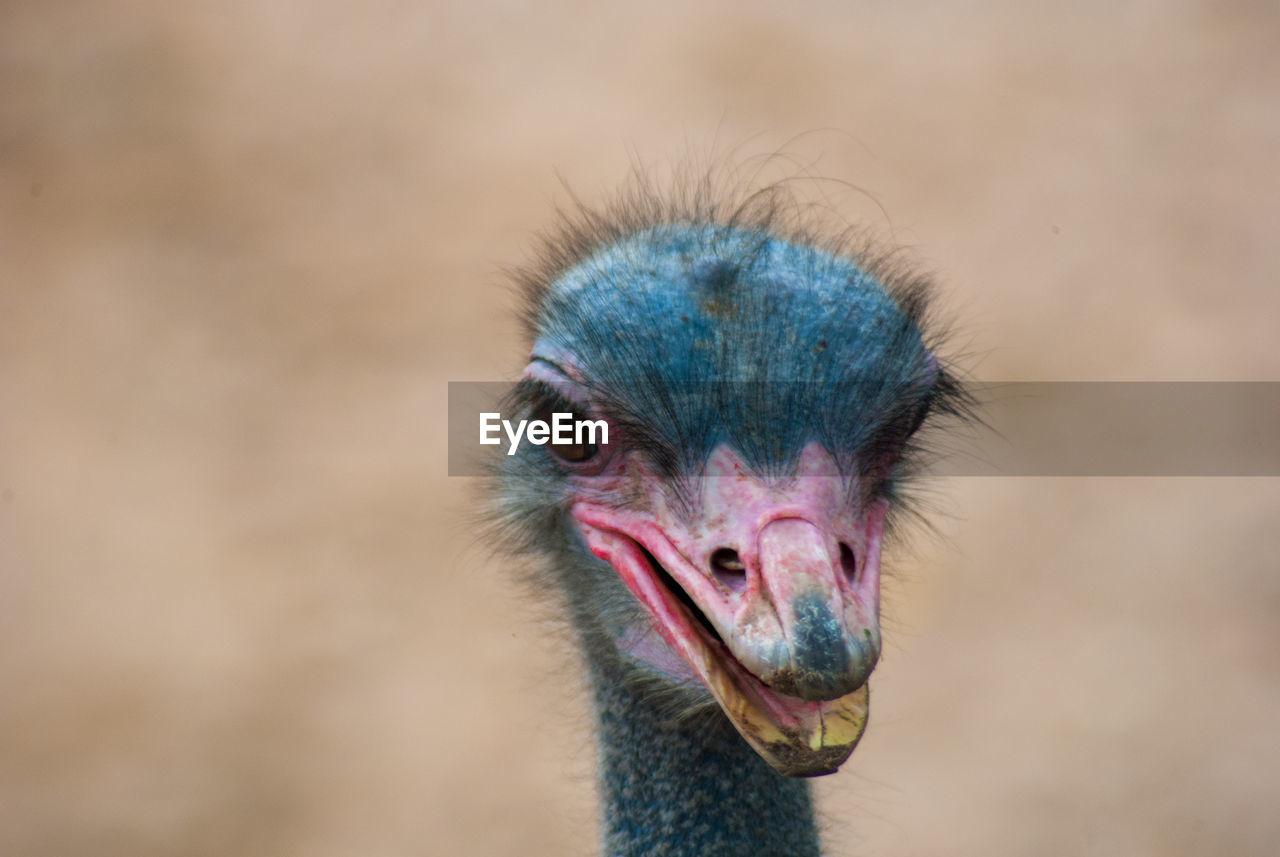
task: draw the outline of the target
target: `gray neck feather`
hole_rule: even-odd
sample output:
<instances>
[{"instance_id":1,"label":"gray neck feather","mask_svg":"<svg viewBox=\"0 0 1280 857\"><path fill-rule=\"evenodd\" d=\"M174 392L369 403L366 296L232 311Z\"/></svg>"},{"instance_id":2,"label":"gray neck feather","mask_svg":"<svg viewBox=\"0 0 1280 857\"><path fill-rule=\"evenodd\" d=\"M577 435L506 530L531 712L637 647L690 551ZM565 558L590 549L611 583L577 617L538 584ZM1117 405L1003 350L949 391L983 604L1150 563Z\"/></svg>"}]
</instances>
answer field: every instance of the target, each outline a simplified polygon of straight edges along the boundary
<instances>
[{"instance_id":1,"label":"gray neck feather","mask_svg":"<svg viewBox=\"0 0 1280 857\"><path fill-rule=\"evenodd\" d=\"M617 857L819 857L809 782L780 776L749 747L718 710L675 720L633 683L619 679L601 664L592 664L593 699L598 728L603 855Z\"/></svg>"}]
</instances>

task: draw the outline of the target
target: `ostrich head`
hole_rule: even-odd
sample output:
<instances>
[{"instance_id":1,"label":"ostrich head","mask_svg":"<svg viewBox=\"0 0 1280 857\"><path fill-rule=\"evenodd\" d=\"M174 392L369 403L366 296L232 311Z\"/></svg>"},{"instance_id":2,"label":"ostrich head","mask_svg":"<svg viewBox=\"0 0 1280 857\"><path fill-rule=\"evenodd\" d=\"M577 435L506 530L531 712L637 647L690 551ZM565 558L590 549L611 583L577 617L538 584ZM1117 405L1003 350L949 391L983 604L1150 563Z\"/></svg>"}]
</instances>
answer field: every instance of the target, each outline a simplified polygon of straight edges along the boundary
<instances>
[{"instance_id":1,"label":"ostrich head","mask_svg":"<svg viewBox=\"0 0 1280 857\"><path fill-rule=\"evenodd\" d=\"M880 562L885 523L914 450L913 434L933 413L963 410L964 392L933 352L922 328L925 291L920 281L783 225L775 189L731 210L704 201L671 203L643 190L607 214L584 213L548 243L543 266L523 273L531 351L508 408L523 417L552 423L554 413L597 423L597 434L568 443L524 444L500 462L495 481L499 523L525 553L538 554L564 597L593 671L668 699L675 707L719 709L758 754L783 775L808 776L832 772L848 757L866 726L869 678L880 656Z\"/></svg>"}]
</instances>

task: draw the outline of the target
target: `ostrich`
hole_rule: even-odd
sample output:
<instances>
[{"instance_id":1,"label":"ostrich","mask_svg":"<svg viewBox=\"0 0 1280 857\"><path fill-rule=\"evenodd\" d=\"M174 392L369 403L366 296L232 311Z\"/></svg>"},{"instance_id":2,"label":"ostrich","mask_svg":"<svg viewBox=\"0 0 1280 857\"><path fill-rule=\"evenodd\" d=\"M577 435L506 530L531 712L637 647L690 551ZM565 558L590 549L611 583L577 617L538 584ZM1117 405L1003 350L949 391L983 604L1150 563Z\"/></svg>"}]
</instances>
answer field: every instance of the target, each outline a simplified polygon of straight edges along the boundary
<instances>
[{"instance_id":1,"label":"ostrich","mask_svg":"<svg viewBox=\"0 0 1280 857\"><path fill-rule=\"evenodd\" d=\"M937 414L967 415L969 398L924 331L927 285L881 256L865 253L847 236L826 239L803 225L785 185L722 195L708 176L684 194L664 195L642 181L600 212L579 206L544 243L539 264L518 271L531 357L504 408L528 421L589 423L592 430L519 445L496 460L490 482L493 527L548 591L558 592L588 667L597 738L603 853L612 857L790 857L820 853L807 777L834 772L855 748L867 722L869 677L880 655L879 602L881 542L919 449L916 430Z\"/></svg>"}]
</instances>

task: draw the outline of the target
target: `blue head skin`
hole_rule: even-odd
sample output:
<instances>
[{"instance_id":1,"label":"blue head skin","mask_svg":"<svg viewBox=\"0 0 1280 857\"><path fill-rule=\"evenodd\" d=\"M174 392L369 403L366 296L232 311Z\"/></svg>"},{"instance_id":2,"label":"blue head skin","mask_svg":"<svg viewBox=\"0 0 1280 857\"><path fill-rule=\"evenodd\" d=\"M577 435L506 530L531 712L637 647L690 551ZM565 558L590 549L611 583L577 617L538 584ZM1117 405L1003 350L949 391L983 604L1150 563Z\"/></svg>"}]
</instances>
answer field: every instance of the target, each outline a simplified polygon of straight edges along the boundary
<instances>
[{"instance_id":1,"label":"blue head skin","mask_svg":"<svg viewBox=\"0 0 1280 857\"><path fill-rule=\"evenodd\" d=\"M803 777L833 771L851 752L866 722L866 682L878 658L879 539L918 426L934 411L964 411L964 394L931 352L920 329L924 290L915 281L870 273L850 257L782 237L765 225L725 225L674 219L565 240L572 247L530 280L531 361L511 403L526 416L566 410L610 425L609 445L525 446L498 467L498 515L518 550L543 555L568 606L591 670L600 731L606 850L608 854L817 854L807 787L774 772Z\"/></svg>"},{"instance_id":2,"label":"blue head skin","mask_svg":"<svg viewBox=\"0 0 1280 857\"><path fill-rule=\"evenodd\" d=\"M543 300L534 356L566 354L577 360L587 387L622 425L632 425L649 446L648 453L669 475L697 471L718 443L733 446L753 468L783 473L805 444L815 440L834 454L843 471L872 468L897 449L922 419L936 390L937 362L923 343L916 319L875 280L847 258L771 237L767 233L710 225L667 224L646 229L590 257L555 281Z\"/></svg>"}]
</instances>

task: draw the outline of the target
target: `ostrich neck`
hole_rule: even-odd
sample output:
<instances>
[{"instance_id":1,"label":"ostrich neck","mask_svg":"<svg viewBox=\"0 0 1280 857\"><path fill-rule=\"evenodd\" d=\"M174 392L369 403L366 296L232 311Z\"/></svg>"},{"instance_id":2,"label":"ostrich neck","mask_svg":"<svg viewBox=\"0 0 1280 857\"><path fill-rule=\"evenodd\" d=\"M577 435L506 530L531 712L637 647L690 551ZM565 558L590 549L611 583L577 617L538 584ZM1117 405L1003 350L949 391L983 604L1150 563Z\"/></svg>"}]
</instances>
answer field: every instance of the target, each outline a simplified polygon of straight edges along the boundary
<instances>
[{"instance_id":1,"label":"ostrich neck","mask_svg":"<svg viewBox=\"0 0 1280 857\"><path fill-rule=\"evenodd\" d=\"M603 852L608 857L816 857L819 852L808 781L778 775L740 738L723 716L697 717L681 723L670 722L643 692L612 677L609 670L593 664L592 675L599 741Z\"/></svg>"}]
</instances>

